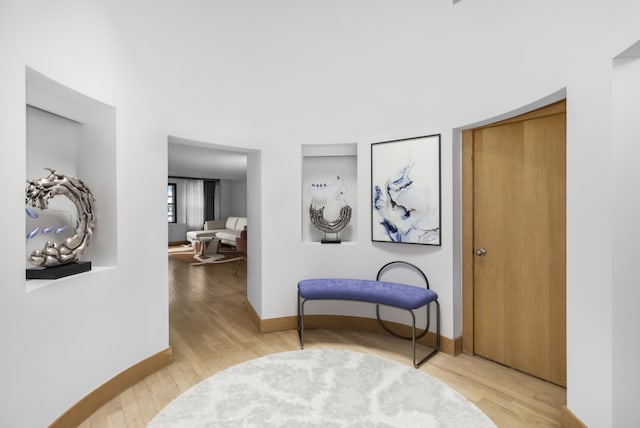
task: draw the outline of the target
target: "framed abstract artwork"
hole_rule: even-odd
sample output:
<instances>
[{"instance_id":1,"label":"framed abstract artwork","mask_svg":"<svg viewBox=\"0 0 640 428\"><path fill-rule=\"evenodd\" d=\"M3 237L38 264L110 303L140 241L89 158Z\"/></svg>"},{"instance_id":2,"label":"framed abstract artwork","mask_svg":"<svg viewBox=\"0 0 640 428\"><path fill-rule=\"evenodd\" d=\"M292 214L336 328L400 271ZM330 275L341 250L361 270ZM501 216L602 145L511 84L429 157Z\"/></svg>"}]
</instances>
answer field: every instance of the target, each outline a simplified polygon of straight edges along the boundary
<instances>
[{"instance_id":1,"label":"framed abstract artwork","mask_svg":"<svg viewBox=\"0 0 640 428\"><path fill-rule=\"evenodd\" d=\"M441 165L440 154L441 138L440 134L375 143L371 144L372 218L372 241L441 246Z\"/></svg>"}]
</instances>

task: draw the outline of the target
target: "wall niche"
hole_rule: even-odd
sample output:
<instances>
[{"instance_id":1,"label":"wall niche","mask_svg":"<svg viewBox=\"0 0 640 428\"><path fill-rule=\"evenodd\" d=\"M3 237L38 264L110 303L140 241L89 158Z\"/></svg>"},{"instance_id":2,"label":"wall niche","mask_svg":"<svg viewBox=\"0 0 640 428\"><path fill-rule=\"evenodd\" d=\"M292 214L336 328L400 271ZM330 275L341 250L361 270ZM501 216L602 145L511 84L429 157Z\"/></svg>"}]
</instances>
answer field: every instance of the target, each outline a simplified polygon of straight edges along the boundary
<instances>
[{"instance_id":1,"label":"wall niche","mask_svg":"<svg viewBox=\"0 0 640 428\"><path fill-rule=\"evenodd\" d=\"M45 76L30 67L26 67L26 161L25 180L42 178L50 173L44 168L52 168L68 176L80 178L91 191L95 199L95 211L97 219L92 241L80 259L91 261L92 267L90 274L114 267L117 262L117 205L115 108L84 95ZM69 222L75 225L76 208L65 196L51 199L47 211L71 216ZM55 280L26 280L26 290L30 291L63 279ZM25 254L30 254L33 246L41 248L41 241L47 237L39 237L32 242L25 242ZM25 234L30 232L29 216L25 214ZM32 267L26 262L26 267Z\"/></svg>"},{"instance_id":2,"label":"wall niche","mask_svg":"<svg viewBox=\"0 0 640 428\"><path fill-rule=\"evenodd\" d=\"M343 144L302 145L302 243L318 243L337 240L341 243L356 242L357 196L357 145L353 143ZM324 207L324 218L329 221L337 220L341 215L341 211L347 205L351 210L351 217L346 227L336 235L318 230L312 223L310 216L310 208L313 204L315 208Z\"/></svg>"}]
</instances>

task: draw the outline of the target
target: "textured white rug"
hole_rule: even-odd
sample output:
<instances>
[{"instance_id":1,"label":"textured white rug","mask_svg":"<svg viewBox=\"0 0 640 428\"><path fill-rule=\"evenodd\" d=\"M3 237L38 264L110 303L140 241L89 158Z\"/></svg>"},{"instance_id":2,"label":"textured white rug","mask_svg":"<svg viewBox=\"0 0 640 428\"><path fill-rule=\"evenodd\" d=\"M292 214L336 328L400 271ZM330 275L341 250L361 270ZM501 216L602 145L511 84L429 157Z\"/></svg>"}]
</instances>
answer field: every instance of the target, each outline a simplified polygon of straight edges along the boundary
<instances>
[{"instance_id":1,"label":"textured white rug","mask_svg":"<svg viewBox=\"0 0 640 428\"><path fill-rule=\"evenodd\" d=\"M472 403L440 381L418 370L375 355L342 350L314 349L273 354L237 365L213 375L185 392L165 407L149 424L149 428L170 427L386 427L392 428L427 427L495 427L491 420Z\"/></svg>"}]
</instances>

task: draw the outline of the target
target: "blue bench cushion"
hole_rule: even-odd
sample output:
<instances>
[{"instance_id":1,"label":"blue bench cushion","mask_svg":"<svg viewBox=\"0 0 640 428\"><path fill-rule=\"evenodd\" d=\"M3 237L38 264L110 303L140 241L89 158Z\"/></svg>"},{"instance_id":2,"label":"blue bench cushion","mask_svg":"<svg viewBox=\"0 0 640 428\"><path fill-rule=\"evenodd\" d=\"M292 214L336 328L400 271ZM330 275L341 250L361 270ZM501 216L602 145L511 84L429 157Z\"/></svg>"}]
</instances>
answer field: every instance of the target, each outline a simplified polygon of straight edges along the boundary
<instances>
[{"instance_id":1,"label":"blue bench cushion","mask_svg":"<svg viewBox=\"0 0 640 428\"><path fill-rule=\"evenodd\" d=\"M437 293L425 288L397 283L371 280L336 278L324 278L320 279L309 279L303 280L298 283L299 296L305 299L326 299L363 301L373 303L387 305L407 309L417 309L438 299Z\"/></svg>"}]
</instances>

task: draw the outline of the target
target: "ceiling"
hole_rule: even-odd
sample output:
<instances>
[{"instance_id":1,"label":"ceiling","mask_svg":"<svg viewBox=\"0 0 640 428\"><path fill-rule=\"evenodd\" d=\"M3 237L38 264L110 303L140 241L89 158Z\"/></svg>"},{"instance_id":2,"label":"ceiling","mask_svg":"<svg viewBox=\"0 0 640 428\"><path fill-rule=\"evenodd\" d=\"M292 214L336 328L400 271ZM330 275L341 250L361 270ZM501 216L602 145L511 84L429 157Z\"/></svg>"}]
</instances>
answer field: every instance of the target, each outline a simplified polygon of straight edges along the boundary
<instances>
[{"instance_id":1,"label":"ceiling","mask_svg":"<svg viewBox=\"0 0 640 428\"><path fill-rule=\"evenodd\" d=\"M169 136L168 141L168 176L201 178L239 180L246 180L247 154L239 150L181 138Z\"/></svg>"}]
</instances>

